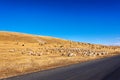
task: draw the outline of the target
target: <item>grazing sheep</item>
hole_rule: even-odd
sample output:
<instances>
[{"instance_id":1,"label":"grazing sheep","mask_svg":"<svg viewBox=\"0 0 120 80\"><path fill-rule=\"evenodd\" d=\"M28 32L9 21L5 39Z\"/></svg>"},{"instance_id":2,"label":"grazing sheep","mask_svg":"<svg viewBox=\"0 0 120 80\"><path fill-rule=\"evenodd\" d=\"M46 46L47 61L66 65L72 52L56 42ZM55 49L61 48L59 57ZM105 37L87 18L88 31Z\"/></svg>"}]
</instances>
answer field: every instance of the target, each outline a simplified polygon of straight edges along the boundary
<instances>
[{"instance_id":1,"label":"grazing sheep","mask_svg":"<svg viewBox=\"0 0 120 80\"><path fill-rule=\"evenodd\" d=\"M44 54L40 52L37 52L36 55L38 56L42 56Z\"/></svg>"},{"instance_id":2,"label":"grazing sheep","mask_svg":"<svg viewBox=\"0 0 120 80\"><path fill-rule=\"evenodd\" d=\"M34 55L35 57L35 53L33 51L29 51L28 54L30 55Z\"/></svg>"},{"instance_id":3,"label":"grazing sheep","mask_svg":"<svg viewBox=\"0 0 120 80\"><path fill-rule=\"evenodd\" d=\"M75 54L71 53L69 53L68 56L69 57L77 56Z\"/></svg>"}]
</instances>

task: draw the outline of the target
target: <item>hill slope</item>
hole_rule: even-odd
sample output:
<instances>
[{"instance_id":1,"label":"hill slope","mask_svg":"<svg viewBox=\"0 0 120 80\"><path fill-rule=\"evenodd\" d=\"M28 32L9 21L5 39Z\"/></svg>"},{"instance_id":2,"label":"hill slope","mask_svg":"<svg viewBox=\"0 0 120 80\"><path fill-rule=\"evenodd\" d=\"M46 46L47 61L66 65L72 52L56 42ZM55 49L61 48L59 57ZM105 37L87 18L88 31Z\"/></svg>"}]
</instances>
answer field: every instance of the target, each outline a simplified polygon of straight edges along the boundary
<instances>
[{"instance_id":1,"label":"hill slope","mask_svg":"<svg viewBox=\"0 0 120 80\"><path fill-rule=\"evenodd\" d=\"M77 42L71 41L55 38L42 36L38 36L26 34L11 32L0 32L0 74L1 72L0 78L6 77L23 74L30 72L46 69L55 67L62 66L79 62L95 59L113 55L118 54L119 50L120 52L120 47L106 46L102 45L98 45L94 44Z\"/></svg>"},{"instance_id":2,"label":"hill slope","mask_svg":"<svg viewBox=\"0 0 120 80\"><path fill-rule=\"evenodd\" d=\"M10 46L11 48L14 47L12 48L17 47L15 48L19 47L20 49L20 47L24 48L24 49L28 47L29 49L29 47L32 48L32 47L36 48L34 47L38 48L57 49L57 48L62 49L68 49L68 51L71 49L76 50L76 51L81 49L82 50L80 51L85 53L86 52L87 54L93 52L99 51L103 51L109 53L107 52L112 52L119 51L120 47L116 47L110 46L99 45L87 43L76 42L64 40L56 38L41 36L39 36L24 34L12 32L0 32L0 40L1 44L8 43L8 46L5 47L9 47ZM23 46L25 47L22 47Z\"/></svg>"}]
</instances>

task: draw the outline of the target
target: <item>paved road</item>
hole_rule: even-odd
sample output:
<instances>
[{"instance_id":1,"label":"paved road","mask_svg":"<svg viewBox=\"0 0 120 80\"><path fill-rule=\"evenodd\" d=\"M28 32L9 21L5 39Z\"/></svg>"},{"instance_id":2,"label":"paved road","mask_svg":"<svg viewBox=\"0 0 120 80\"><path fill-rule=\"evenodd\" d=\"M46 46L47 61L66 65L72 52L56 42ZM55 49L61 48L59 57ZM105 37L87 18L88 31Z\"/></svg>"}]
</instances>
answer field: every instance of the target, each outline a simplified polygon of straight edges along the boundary
<instances>
[{"instance_id":1,"label":"paved road","mask_svg":"<svg viewBox=\"0 0 120 80\"><path fill-rule=\"evenodd\" d=\"M87 62L79 64L72 65L70 66L64 67L48 70L43 71L39 72L37 72L33 73L20 76L8 78L9 79L2 79L5 80L120 80L120 56L113 56L115 57L108 58L97 60Z\"/></svg>"}]
</instances>

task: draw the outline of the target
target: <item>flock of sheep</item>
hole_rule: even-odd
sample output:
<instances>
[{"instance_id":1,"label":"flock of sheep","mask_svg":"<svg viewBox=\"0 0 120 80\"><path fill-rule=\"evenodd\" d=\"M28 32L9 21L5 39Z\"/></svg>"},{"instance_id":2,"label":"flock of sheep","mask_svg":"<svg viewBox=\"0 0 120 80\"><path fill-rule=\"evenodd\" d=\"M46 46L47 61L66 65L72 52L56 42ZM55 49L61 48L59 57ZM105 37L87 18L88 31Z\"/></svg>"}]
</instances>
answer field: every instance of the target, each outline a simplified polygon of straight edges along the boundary
<instances>
[{"instance_id":1,"label":"flock of sheep","mask_svg":"<svg viewBox=\"0 0 120 80\"><path fill-rule=\"evenodd\" d=\"M59 52L57 53L62 53L62 56L69 56L69 57L78 55L83 56L96 56L107 55L109 53L106 51L95 51L87 49L77 48L59 48L55 49L51 49L54 51Z\"/></svg>"},{"instance_id":2,"label":"flock of sheep","mask_svg":"<svg viewBox=\"0 0 120 80\"><path fill-rule=\"evenodd\" d=\"M106 55L109 53L106 51L96 51L87 49L77 48L39 48L36 50L31 49L29 48L25 48L27 49L20 50L21 55L22 54L25 54L35 56L39 56L51 54L56 54L56 53L61 55L62 56L66 56L70 57L75 56L99 56ZM16 50L13 49L9 50L9 52L16 52L14 51Z\"/></svg>"},{"instance_id":3,"label":"flock of sheep","mask_svg":"<svg viewBox=\"0 0 120 80\"><path fill-rule=\"evenodd\" d=\"M62 56L72 57L75 56L100 56L107 55L111 52L107 50L100 48L102 49L95 49L93 48L94 49L88 48L82 48L78 47L80 48L76 47L67 47L61 46L57 47L59 46L51 47L47 47L40 45L38 45L43 47L39 47L36 49L29 48L25 48L21 50L18 51L22 54L26 54L34 56L40 56L50 54L58 54ZM10 50L10 52L15 52L15 50ZM89 46L87 45L91 46L91 45L90 44L86 44L85 46ZM23 47L26 45L22 44ZM84 44L80 44L78 45L82 45ZM92 48L94 46L92 44ZM114 50L116 49L111 49ZM103 48L105 48L104 46ZM111 50L110 48L109 50Z\"/></svg>"}]
</instances>

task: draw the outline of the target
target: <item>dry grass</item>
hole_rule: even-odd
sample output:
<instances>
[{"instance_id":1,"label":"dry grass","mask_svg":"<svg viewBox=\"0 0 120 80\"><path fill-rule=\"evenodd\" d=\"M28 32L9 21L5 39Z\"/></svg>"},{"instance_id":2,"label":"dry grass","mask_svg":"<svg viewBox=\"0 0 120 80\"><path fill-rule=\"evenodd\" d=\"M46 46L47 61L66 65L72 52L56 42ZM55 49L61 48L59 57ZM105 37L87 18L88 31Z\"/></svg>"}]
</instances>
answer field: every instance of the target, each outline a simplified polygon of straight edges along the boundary
<instances>
[{"instance_id":1,"label":"dry grass","mask_svg":"<svg viewBox=\"0 0 120 80\"><path fill-rule=\"evenodd\" d=\"M0 74L1 72L0 78L2 78L12 76L23 74L31 72L43 70L57 67L62 66L63 66L76 63L90 60L95 59L97 58L95 57L78 57L80 56L76 57L63 57L59 55L49 55L39 56L35 56L21 55L16 53L8 54L7 56L4 52L4 54L0 54ZM98 58L100 58L104 57L102 56L100 57Z\"/></svg>"},{"instance_id":2,"label":"dry grass","mask_svg":"<svg viewBox=\"0 0 120 80\"><path fill-rule=\"evenodd\" d=\"M120 51L120 48L118 47L106 46L100 45L96 45L85 43L81 43L68 41L55 38L50 37L46 37L42 36L42 37L37 36L33 36L24 34L14 33L4 32L0 32L0 78L2 78L19 75L36 71L38 71L53 68L67 65L77 63L86 61L95 59L102 58L107 56L111 56L120 53L115 51ZM77 56L71 57L65 56L61 56L61 54L62 52L57 51L59 50L53 51L50 50L46 51L49 47L49 49L63 48L67 49L72 48L92 49L98 51L103 50L111 52L114 52L114 54L110 54L101 56L81 56L78 54ZM43 55L41 56L36 56L27 54L26 50L37 51L43 52ZM24 54L20 52L22 52L23 50ZM46 54L48 52L51 54ZM24 47L23 45L24 43ZM76 51L75 53L77 53Z\"/></svg>"}]
</instances>

